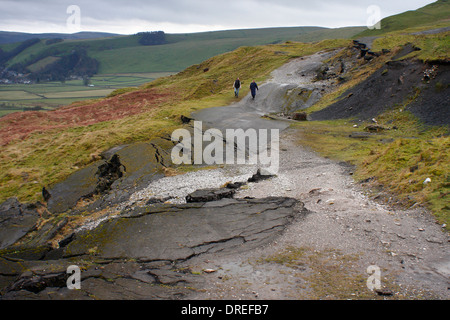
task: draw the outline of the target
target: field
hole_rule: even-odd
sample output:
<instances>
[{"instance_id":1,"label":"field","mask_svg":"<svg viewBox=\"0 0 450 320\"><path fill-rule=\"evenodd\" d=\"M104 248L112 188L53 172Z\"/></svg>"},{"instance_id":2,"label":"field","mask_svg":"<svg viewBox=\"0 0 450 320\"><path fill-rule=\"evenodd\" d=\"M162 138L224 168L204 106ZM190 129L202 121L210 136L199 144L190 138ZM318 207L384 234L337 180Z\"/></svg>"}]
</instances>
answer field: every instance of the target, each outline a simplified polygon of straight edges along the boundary
<instances>
[{"instance_id":1,"label":"field","mask_svg":"<svg viewBox=\"0 0 450 320\"><path fill-rule=\"evenodd\" d=\"M164 72L162 73L140 73L112 74L98 75L91 78L90 82L92 86L84 86L82 80L71 80L64 83L58 82L54 82L35 84L22 84L0 85L0 116L13 112L30 110L37 107L46 110L51 109L70 104L77 101L102 98L108 95L114 90L126 87L138 87L144 84L152 81L160 77L170 75L171 73Z\"/></svg>"},{"instance_id":2,"label":"field","mask_svg":"<svg viewBox=\"0 0 450 320\"><path fill-rule=\"evenodd\" d=\"M113 73L138 72L145 70L155 72L161 71L178 72L192 65L200 63L214 56L232 51L242 46L251 46L281 43L286 41L311 42L327 39L348 39L365 28L356 27L331 29L312 27L275 28L240 30L208 32L180 35L167 35L168 45L146 46L130 45L129 39L125 38L114 40L109 40L109 46L114 47L113 42L118 47L108 50L100 50L97 46L89 48L89 55L101 62L99 73ZM126 44L120 45L120 41L127 41Z\"/></svg>"},{"instance_id":3,"label":"field","mask_svg":"<svg viewBox=\"0 0 450 320\"><path fill-rule=\"evenodd\" d=\"M132 87L138 87L155 79L179 72L190 66L198 64L214 56L232 51L240 47L282 43L289 40L303 42L311 42L326 39L344 38L348 39L365 28L357 27L331 29L316 27L290 27L286 28L270 28L206 32L187 34L166 34L167 43L163 45L145 46L140 45L138 41L139 37L135 35L85 40L67 40L55 44L47 45L45 40L38 42L7 61L6 66L10 67L17 63L24 63L30 71L38 71L58 60L66 53L78 48L84 48L90 57L96 59L99 63L98 74L90 79L91 86L84 86L82 80L73 80L62 83L56 82L26 85L0 85L0 116L13 112L34 109L52 109L78 101L82 100L103 98L116 89ZM13 50L18 44L1 45L0 49L7 51ZM38 56L43 58L37 61L32 58Z\"/></svg>"}]
</instances>

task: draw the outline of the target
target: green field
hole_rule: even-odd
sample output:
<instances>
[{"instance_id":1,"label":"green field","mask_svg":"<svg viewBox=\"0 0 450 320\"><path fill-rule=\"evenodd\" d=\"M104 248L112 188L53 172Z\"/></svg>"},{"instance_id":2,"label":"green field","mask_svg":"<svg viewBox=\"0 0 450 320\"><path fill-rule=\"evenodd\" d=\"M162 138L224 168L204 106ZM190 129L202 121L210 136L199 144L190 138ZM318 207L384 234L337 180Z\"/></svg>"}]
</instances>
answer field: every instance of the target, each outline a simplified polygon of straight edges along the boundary
<instances>
[{"instance_id":1,"label":"green field","mask_svg":"<svg viewBox=\"0 0 450 320\"><path fill-rule=\"evenodd\" d=\"M28 110L35 107L39 107L47 110L70 104L77 101L102 98L107 96L114 90L126 87L137 87L161 77L172 74L167 72L162 73L135 73L100 75L92 77L90 81L92 87L84 86L82 80L74 80L63 82L53 82L34 84L22 84L0 85L0 117L12 112Z\"/></svg>"},{"instance_id":2,"label":"green field","mask_svg":"<svg viewBox=\"0 0 450 320\"><path fill-rule=\"evenodd\" d=\"M357 27L332 29L317 27L291 27L287 28L272 28L220 31L185 34L166 34L167 43L163 45L143 46L139 44L137 35L85 40L69 40L49 45L43 40L28 48L7 61L6 65L10 67L17 63L24 63L29 71L39 71L54 62L59 60L62 55L77 48L84 48L90 57L96 59L99 63L99 73L90 79L91 87L84 86L82 80L43 83L27 85L0 85L0 116L12 112L26 110L37 106L46 109L50 109L69 104L75 101L105 97L115 89L130 87L138 87L155 79L179 72L192 65L198 64L214 56L235 50L240 47L270 44L288 41L312 42L324 39L349 38L364 29ZM19 44L10 44L0 46L4 51L9 51ZM33 57L43 57L37 61Z\"/></svg>"},{"instance_id":3,"label":"green field","mask_svg":"<svg viewBox=\"0 0 450 320\"><path fill-rule=\"evenodd\" d=\"M43 40L31 46L7 61L6 65L10 67L17 63L21 63L34 70L38 70L44 67L59 57L78 48L82 48L86 50L89 56L97 60L101 66L98 74L111 74L151 72L179 72L192 65L197 64L216 55L232 51L242 46L251 46L281 43L289 40L293 41L308 42L319 41L324 39L349 38L365 29L360 27L355 27L332 29L317 27L289 27L287 28L269 28L221 31L184 34L166 34L166 44L161 45L145 46L139 44L139 37L135 35L85 40L69 40L49 45ZM0 46L5 51L13 50L14 46L9 44ZM36 57L43 57L38 61L32 60Z\"/></svg>"}]
</instances>

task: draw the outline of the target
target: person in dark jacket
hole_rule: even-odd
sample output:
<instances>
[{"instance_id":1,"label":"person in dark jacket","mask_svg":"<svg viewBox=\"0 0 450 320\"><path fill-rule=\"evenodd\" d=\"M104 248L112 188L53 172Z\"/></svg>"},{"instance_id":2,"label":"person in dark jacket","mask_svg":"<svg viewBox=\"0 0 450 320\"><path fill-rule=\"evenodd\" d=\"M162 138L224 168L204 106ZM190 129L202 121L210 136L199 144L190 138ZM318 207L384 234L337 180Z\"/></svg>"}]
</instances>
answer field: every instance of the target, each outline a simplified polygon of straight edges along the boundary
<instances>
[{"instance_id":1,"label":"person in dark jacket","mask_svg":"<svg viewBox=\"0 0 450 320\"><path fill-rule=\"evenodd\" d=\"M239 95L239 91L241 86L241 82L239 78L237 78L234 83L234 87L235 97L238 97Z\"/></svg>"},{"instance_id":2,"label":"person in dark jacket","mask_svg":"<svg viewBox=\"0 0 450 320\"><path fill-rule=\"evenodd\" d=\"M250 86L251 94L254 101L256 94L256 90L260 91L259 90L259 89L255 81L253 81Z\"/></svg>"}]
</instances>

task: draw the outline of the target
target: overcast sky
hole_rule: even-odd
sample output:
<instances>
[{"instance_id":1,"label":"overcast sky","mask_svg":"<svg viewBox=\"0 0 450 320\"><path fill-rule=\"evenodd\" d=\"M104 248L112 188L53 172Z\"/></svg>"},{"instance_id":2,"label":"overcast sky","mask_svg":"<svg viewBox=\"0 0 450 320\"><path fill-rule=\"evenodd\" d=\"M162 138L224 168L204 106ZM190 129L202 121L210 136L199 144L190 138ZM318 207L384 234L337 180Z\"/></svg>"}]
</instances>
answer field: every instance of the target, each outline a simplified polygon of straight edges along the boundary
<instances>
[{"instance_id":1,"label":"overcast sky","mask_svg":"<svg viewBox=\"0 0 450 320\"><path fill-rule=\"evenodd\" d=\"M368 11L369 6L378 6L381 18L406 11L417 9L435 1L433 0L357 0L251 0L157 0L38 0L0 0L0 31L14 31L34 33L54 32L59 33L71 33L81 31L98 31L125 34L132 34L143 31L164 31L168 33L181 33L248 28L303 26L341 27L348 26L365 26L377 15L376 11Z\"/></svg>"}]
</instances>

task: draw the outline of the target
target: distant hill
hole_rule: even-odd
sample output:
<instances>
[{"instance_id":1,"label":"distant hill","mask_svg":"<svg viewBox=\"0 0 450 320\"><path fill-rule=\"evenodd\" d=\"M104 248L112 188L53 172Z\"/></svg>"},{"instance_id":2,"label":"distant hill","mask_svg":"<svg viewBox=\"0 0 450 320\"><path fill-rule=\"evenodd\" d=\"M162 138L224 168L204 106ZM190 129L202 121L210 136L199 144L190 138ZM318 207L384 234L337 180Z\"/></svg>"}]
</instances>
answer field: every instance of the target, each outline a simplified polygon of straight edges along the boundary
<instances>
[{"instance_id":1,"label":"distant hill","mask_svg":"<svg viewBox=\"0 0 450 320\"><path fill-rule=\"evenodd\" d=\"M450 26L450 0L440 0L419 9L405 12L400 14L391 16L381 20L381 29L367 30L358 35L360 37L381 35L386 33L414 28L422 27L430 25L430 27L435 26L441 23L446 26Z\"/></svg>"},{"instance_id":2,"label":"distant hill","mask_svg":"<svg viewBox=\"0 0 450 320\"><path fill-rule=\"evenodd\" d=\"M103 74L112 74L154 72L179 72L192 65L197 64L216 55L232 51L242 46L251 46L281 43L289 40L294 41L312 42L326 39L349 38L362 31L361 27L334 29L315 27L290 27L286 28L269 28L221 31L184 34L165 34L165 39L151 46L141 40L147 33L125 36L111 36L111 34L76 34L70 39L60 39L54 42L47 39L57 39L58 34L52 38L45 34L46 40L42 40L25 47L17 43L0 45L0 53L3 57L0 62L9 69L22 74L33 73L40 73L38 77L42 80L59 80L54 71L61 68L61 60L76 51L85 52L90 65L98 66L94 73ZM73 39L77 37L106 36L110 37L91 39ZM64 76L70 73L65 67ZM78 70L74 70L74 74L79 74ZM96 64L89 59L97 60ZM38 35L33 35L35 40Z\"/></svg>"},{"instance_id":3,"label":"distant hill","mask_svg":"<svg viewBox=\"0 0 450 320\"><path fill-rule=\"evenodd\" d=\"M49 33L36 34L15 32L0 31L0 45L5 44L21 42L31 39L35 38L44 39L68 39L73 40L94 39L111 37L118 36L118 34L107 33L97 32L82 32L71 34Z\"/></svg>"}]
</instances>

